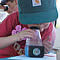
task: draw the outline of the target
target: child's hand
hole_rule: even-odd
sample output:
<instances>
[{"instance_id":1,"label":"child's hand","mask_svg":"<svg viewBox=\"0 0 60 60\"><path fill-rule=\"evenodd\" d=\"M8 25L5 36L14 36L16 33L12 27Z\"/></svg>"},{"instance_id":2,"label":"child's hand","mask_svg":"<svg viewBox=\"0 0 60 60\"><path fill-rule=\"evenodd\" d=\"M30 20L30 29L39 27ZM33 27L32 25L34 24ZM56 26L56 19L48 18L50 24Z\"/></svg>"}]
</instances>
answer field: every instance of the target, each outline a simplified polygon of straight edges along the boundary
<instances>
[{"instance_id":1,"label":"child's hand","mask_svg":"<svg viewBox=\"0 0 60 60\"><path fill-rule=\"evenodd\" d=\"M23 39L28 37L33 39L34 37L35 39L35 32L33 30L29 29L22 31L16 34L17 41L19 41L23 40Z\"/></svg>"},{"instance_id":2,"label":"child's hand","mask_svg":"<svg viewBox=\"0 0 60 60\"><path fill-rule=\"evenodd\" d=\"M48 53L51 49L52 51L52 46L53 48L51 41L49 41L49 36L47 39L43 41L43 44L45 48L45 53Z\"/></svg>"}]
</instances>

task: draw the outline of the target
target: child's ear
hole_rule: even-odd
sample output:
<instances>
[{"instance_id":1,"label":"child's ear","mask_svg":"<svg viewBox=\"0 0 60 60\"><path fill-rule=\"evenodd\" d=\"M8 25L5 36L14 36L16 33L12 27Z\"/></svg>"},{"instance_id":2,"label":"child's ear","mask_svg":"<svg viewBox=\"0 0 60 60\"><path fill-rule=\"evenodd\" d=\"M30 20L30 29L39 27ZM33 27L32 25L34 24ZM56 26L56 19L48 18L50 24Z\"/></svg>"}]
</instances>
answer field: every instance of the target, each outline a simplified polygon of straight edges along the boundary
<instances>
[{"instance_id":1,"label":"child's ear","mask_svg":"<svg viewBox=\"0 0 60 60\"><path fill-rule=\"evenodd\" d=\"M15 0L16 5L17 4L17 0Z\"/></svg>"}]
</instances>

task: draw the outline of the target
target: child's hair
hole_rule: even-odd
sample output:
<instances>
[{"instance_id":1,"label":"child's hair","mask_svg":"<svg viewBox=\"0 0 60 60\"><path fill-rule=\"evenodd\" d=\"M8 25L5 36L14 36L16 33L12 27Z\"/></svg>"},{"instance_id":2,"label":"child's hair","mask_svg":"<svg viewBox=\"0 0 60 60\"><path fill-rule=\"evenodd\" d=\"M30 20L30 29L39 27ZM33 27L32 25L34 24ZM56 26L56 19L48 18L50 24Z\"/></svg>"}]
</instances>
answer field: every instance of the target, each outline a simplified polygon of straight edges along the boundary
<instances>
[{"instance_id":1,"label":"child's hair","mask_svg":"<svg viewBox=\"0 0 60 60\"><path fill-rule=\"evenodd\" d=\"M10 2L8 1L12 2L15 0L6 0L6 2Z\"/></svg>"},{"instance_id":2,"label":"child's hair","mask_svg":"<svg viewBox=\"0 0 60 60\"><path fill-rule=\"evenodd\" d=\"M6 3L10 1L11 2L13 3L14 0L1 0L1 4L0 2L1 5L6 5Z\"/></svg>"},{"instance_id":3,"label":"child's hair","mask_svg":"<svg viewBox=\"0 0 60 60\"><path fill-rule=\"evenodd\" d=\"M13 0L2 0L2 3L5 3L10 1L11 2L15 1Z\"/></svg>"}]
</instances>

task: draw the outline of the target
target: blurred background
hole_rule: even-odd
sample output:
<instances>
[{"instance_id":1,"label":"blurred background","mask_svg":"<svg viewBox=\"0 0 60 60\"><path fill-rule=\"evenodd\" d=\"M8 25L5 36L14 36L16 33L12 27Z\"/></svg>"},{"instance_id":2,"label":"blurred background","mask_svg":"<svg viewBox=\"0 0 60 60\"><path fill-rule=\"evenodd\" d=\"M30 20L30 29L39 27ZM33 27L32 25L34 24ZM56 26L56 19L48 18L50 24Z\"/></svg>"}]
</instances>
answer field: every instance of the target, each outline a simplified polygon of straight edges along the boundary
<instances>
[{"instance_id":1,"label":"blurred background","mask_svg":"<svg viewBox=\"0 0 60 60\"><path fill-rule=\"evenodd\" d=\"M56 38L54 47L57 48L59 48L60 50L60 0L57 0L57 4L58 14L58 18L56 22Z\"/></svg>"}]
</instances>

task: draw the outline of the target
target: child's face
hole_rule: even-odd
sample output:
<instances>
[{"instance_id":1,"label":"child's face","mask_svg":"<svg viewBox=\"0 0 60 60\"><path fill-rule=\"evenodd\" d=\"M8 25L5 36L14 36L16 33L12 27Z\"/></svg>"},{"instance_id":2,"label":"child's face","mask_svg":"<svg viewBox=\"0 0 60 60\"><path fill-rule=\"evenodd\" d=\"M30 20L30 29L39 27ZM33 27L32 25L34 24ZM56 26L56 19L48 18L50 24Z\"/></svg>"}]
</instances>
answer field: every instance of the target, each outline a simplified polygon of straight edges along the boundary
<instances>
[{"instance_id":1,"label":"child's face","mask_svg":"<svg viewBox=\"0 0 60 60\"><path fill-rule=\"evenodd\" d=\"M15 7L17 5L15 1L11 2L12 1L9 1L6 3L9 7L7 12L10 13L11 13L16 10Z\"/></svg>"},{"instance_id":2,"label":"child's face","mask_svg":"<svg viewBox=\"0 0 60 60\"><path fill-rule=\"evenodd\" d=\"M43 32L45 28L46 30L48 28L50 23L42 23L40 24L28 24L28 27L34 26L39 27L41 32Z\"/></svg>"}]
</instances>

